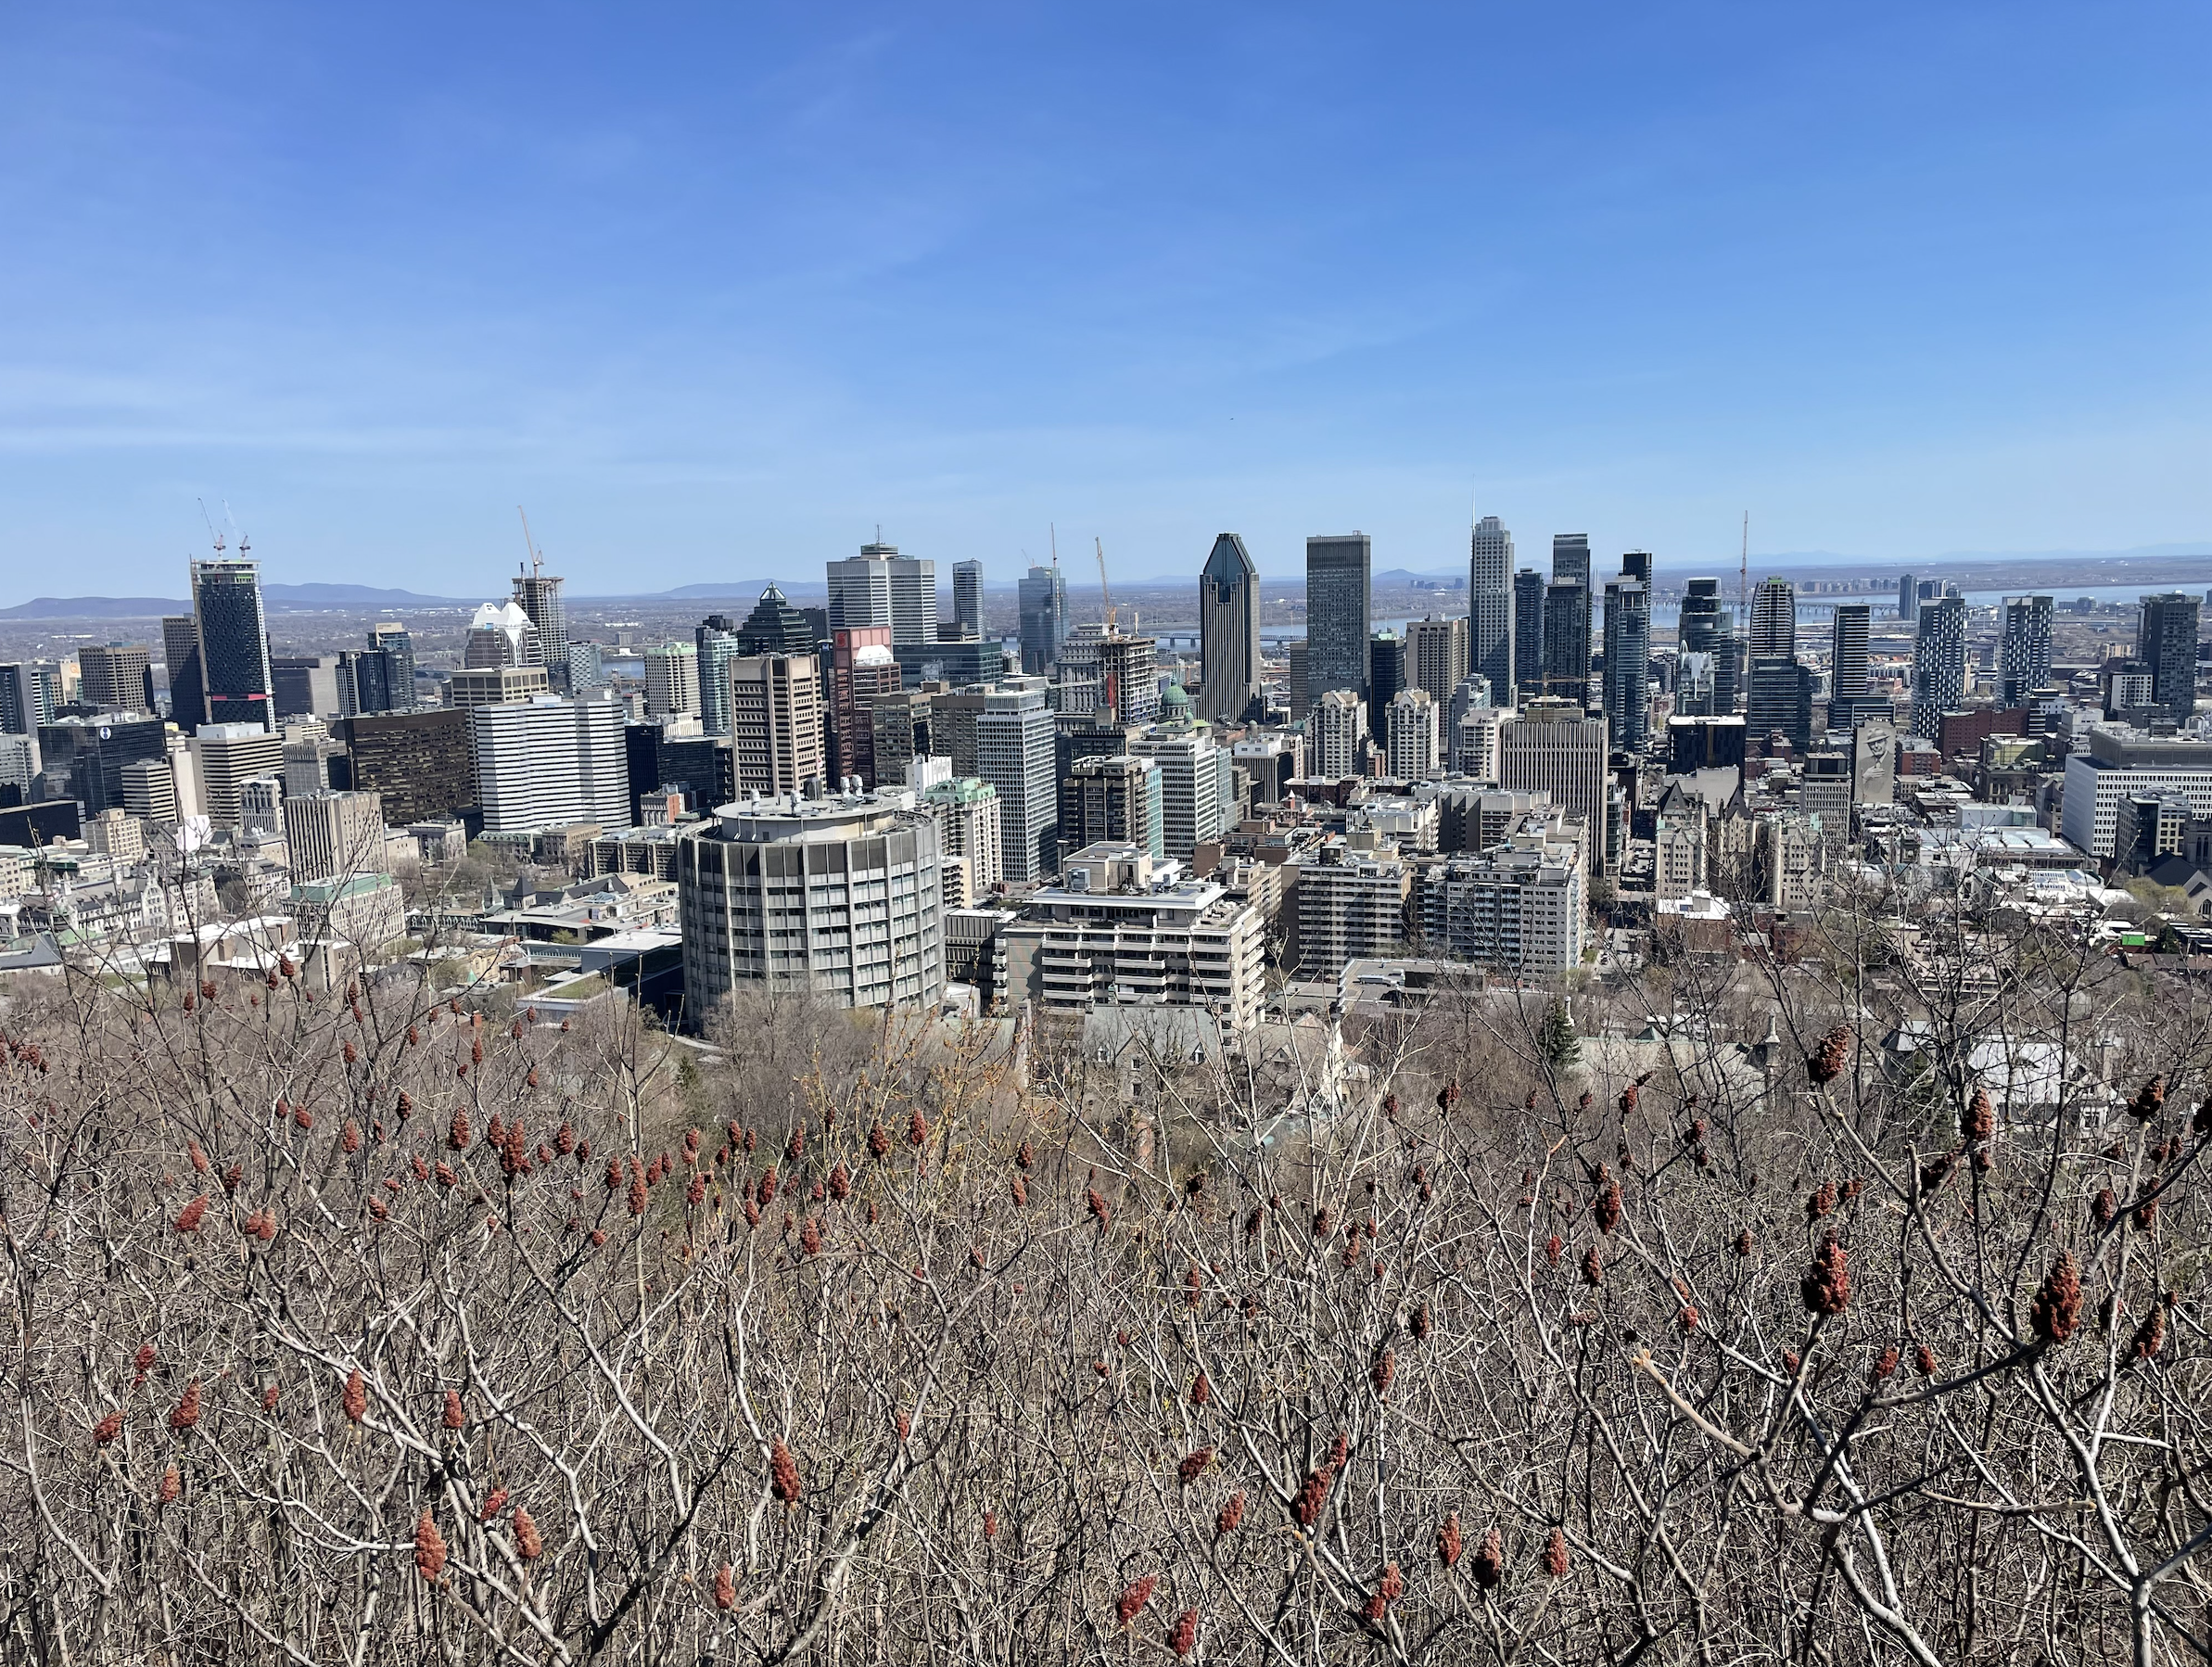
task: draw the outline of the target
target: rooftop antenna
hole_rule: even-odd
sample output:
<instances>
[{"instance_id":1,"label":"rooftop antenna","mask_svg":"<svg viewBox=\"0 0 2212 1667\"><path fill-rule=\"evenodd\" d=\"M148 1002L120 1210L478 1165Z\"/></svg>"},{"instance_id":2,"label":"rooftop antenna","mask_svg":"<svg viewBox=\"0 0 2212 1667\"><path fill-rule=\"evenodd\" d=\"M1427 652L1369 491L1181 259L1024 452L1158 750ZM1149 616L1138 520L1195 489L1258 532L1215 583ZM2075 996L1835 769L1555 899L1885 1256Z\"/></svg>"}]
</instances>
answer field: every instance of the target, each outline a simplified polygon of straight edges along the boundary
<instances>
[{"instance_id":1,"label":"rooftop antenna","mask_svg":"<svg viewBox=\"0 0 2212 1667\"><path fill-rule=\"evenodd\" d=\"M222 533L216 527L205 505L204 499L197 499L197 503L203 513L203 519L206 523L211 538L214 549L219 558L227 548Z\"/></svg>"}]
</instances>

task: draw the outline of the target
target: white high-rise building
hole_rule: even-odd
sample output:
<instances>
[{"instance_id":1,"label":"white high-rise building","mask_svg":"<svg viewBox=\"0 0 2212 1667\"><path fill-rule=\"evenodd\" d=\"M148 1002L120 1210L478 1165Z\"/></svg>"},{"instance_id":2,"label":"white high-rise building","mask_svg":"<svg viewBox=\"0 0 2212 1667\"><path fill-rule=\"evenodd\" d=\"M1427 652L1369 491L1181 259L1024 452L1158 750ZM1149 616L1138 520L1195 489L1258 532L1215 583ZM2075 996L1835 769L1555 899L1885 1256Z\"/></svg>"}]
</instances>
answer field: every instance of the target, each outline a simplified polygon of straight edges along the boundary
<instances>
[{"instance_id":1,"label":"white high-rise building","mask_svg":"<svg viewBox=\"0 0 2212 1667\"><path fill-rule=\"evenodd\" d=\"M642 655L647 714L655 718L701 712L696 644L671 641L646 649Z\"/></svg>"},{"instance_id":2,"label":"white high-rise building","mask_svg":"<svg viewBox=\"0 0 2212 1667\"><path fill-rule=\"evenodd\" d=\"M1314 702L1306 721L1308 774L1316 778L1339 780L1364 773L1360 744L1366 729L1364 704L1354 690L1328 690Z\"/></svg>"},{"instance_id":3,"label":"white high-rise building","mask_svg":"<svg viewBox=\"0 0 2212 1667\"><path fill-rule=\"evenodd\" d=\"M202 807L213 828L241 828L244 783L270 774L282 779L285 744L283 735L249 722L203 724L191 742Z\"/></svg>"},{"instance_id":4,"label":"white high-rise building","mask_svg":"<svg viewBox=\"0 0 2212 1667\"><path fill-rule=\"evenodd\" d=\"M1226 828L1228 812L1220 800L1221 757L1209 732L1202 726L1176 723L1155 726L1129 745L1129 755L1151 760L1159 769L1163 847L1167 857L1189 861L1198 845L1218 839Z\"/></svg>"},{"instance_id":5,"label":"white high-rise building","mask_svg":"<svg viewBox=\"0 0 2212 1667\"><path fill-rule=\"evenodd\" d=\"M937 604L934 560L900 556L895 545L872 543L862 546L859 555L826 563L828 581L828 624L831 630L889 627L894 645L928 643L936 640Z\"/></svg>"},{"instance_id":6,"label":"white high-rise building","mask_svg":"<svg viewBox=\"0 0 2212 1667\"><path fill-rule=\"evenodd\" d=\"M1046 703L1047 681L1039 676L1008 679L985 695L984 711L976 720L977 776L996 788L999 805L1003 871L1007 881L1018 884L1041 881L1051 873L1057 854L1057 778L1055 718Z\"/></svg>"},{"instance_id":7,"label":"white high-rise building","mask_svg":"<svg viewBox=\"0 0 2212 1667\"><path fill-rule=\"evenodd\" d=\"M2066 763L2061 804L2063 837L2081 850L2102 859L2115 856L2121 802L2133 795L2184 796L2194 819L2212 818L2212 744L2177 736L2152 735L2122 724L2095 724L2089 728L2086 746L2079 740ZM1923 619L1937 604L1933 598L1922 604Z\"/></svg>"},{"instance_id":8,"label":"white high-rise building","mask_svg":"<svg viewBox=\"0 0 2212 1667\"><path fill-rule=\"evenodd\" d=\"M622 706L612 701L575 701L543 696L532 702L480 706L470 710L469 720L486 833L518 833L589 821L607 830L632 826Z\"/></svg>"},{"instance_id":9,"label":"white high-rise building","mask_svg":"<svg viewBox=\"0 0 2212 1667\"><path fill-rule=\"evenodd\" d=\"M1401 780L1417 782L1440 773L1442 766L1440 705L1424 687L1402 689L1391 701L1387 709L1387 752L1389 774Z\"/></svg>"}]
</instances>

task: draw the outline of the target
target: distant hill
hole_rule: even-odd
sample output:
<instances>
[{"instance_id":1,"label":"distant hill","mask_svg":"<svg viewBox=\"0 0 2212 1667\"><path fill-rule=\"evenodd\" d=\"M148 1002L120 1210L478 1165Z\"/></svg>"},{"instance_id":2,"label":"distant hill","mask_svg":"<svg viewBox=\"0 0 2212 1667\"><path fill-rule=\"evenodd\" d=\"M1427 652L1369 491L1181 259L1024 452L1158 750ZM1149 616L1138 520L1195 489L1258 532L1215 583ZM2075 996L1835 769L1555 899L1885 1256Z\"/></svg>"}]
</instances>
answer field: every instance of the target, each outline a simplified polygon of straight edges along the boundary
<instances>
[{"instance_id":1,"label":"distant hill","mask_svg":"<svg viewBox=\"0 0 2212 1667\"><path fill-rule=\"evenodd\" d=\"M402 590L317 582L299 584L263 583L262 592L265 606L274 609L450 606L473 605L471 599L426 595Z\"/></svg>"},{"instance_id":2,"label":"distant hill","mask_svg":"<svg viewBox=\"0 0 2212 1667\"><path fill-rule=\"evenodd\" d=\"M427 596L401 590L329 583L286 584L269 583L262 587L265 608L273 613L332 609L368 610L469 605L465 599ZM192 606L187 599L154 597L45 596L0 611L0 619L139 619L188 614Z\"/></svg>"},{"instance_id":3,"label":"distant hill","mask_svg":"<svg viewBox=\"0 0 2212 1667\"><path fill-rule=\"evenodd\" d=\"M69 598L41 597L14 607L0 610L0 618L147 618L190 612L190 603L181 599L137 597L76 597Z\"/></svg>"}]
</instances>

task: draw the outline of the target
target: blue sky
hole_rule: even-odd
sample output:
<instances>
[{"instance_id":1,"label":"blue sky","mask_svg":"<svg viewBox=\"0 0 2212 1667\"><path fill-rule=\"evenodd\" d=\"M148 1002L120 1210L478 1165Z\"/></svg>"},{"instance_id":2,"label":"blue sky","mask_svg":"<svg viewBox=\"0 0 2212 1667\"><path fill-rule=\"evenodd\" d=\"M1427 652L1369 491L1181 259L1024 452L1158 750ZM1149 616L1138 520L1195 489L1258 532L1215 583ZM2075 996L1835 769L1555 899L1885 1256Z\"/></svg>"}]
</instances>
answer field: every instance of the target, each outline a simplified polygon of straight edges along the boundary
<instances>
[{"instance_id":1,"label":"blue sky","mask_svg":"<svg viewBox=\"0 0 2212 1667\"><path fill-rule=\"evenodd\" d=\"M1527 558L1569 528L1680 568L1731 565L1744 509L1756 548L1918 561L1941 551L2116 548L2211 539L2212 9L2019 5L1887 6L14 6L0 14L10 95L0 109L0 603L45 592L174 593L205 537L194 499L228 500L271 576L492 594L522 550L515 503L578 592L819 572L872 534L1006 581L1058 525L1064 555L1101 536L1117 572L1196 572L1218 529L1241 529L1265 572L1297 572L1307 532L1367 529L1380 566L1461 564L1470 506L1503 515Z\"/></svg>"}]
</instances>

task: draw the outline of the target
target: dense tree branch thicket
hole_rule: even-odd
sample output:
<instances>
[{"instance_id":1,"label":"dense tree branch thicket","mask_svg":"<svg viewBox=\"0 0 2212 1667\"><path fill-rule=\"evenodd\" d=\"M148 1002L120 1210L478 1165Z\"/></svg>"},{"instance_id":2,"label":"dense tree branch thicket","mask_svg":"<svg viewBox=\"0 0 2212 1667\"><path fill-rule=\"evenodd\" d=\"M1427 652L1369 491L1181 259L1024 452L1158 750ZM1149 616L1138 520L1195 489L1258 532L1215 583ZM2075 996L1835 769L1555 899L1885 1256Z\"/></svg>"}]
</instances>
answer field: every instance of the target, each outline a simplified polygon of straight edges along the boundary
<instances>
[{"instance_id":1,"label":"dense tree branch thicket","mask_svg":"<svg viewBox=\"0 0 2212 1667\"><path fill-rule=\"evenodd\" d=\"M0 1465L0 1650L36 1662L1491 1661L2186 1661L2212 1656L2203 1152L2212 1129L2206 1003L2193 988L2122 974L1998 922L1925 923L1910 942L1841 914L1801 961L1677 962L1609 992L1445 991L1424 1012L1349 1027L1352 1063L1260 1036L1225 1061L1157 1063L1132 1094L1055 1038L856 1023L795 1000L732 1010L702 1051L619 1016L566 1024L388 986L317 995L296 978L145 997L85 980L13 998L0 1076L0 1226L9 1304Z\"/></svg>"}]
</instances>

